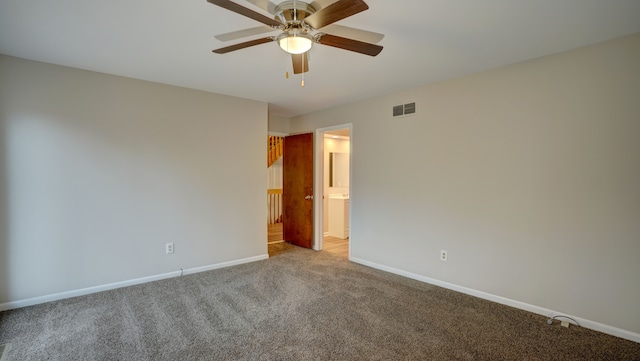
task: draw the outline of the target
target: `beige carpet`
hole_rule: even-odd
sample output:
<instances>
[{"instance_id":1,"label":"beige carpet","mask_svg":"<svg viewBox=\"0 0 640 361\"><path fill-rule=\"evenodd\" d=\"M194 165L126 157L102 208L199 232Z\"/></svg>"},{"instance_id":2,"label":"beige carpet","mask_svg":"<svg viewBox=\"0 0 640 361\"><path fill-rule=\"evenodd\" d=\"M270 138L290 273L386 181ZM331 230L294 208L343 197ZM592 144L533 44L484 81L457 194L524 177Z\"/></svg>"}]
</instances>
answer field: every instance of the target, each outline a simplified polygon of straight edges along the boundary
<instances>
[{"instance_id":1,"label":"beige carpet","mask_svg":"<svg viewBox=\"0 0 640 361\"><path fill-rule=\"evenodd\" d=\"M0 344L11 343L8 361L52 360L56 361L81 360L640 360L640 344L577 327L563 328L557 323L548 326L544 317L354 264L325 252L317 252L294 247L267 260L0 313Z\"/></svg>"}]
</instances>

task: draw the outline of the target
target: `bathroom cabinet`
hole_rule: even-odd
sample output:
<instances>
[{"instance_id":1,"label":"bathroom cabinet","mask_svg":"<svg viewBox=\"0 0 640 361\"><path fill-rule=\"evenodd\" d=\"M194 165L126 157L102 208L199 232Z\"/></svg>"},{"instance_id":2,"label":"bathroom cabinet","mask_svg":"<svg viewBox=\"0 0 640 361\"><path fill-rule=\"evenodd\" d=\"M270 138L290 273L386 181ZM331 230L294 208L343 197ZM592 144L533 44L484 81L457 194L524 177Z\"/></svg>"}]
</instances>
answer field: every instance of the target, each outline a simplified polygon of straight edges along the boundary
<instances>
[{"instance_id":1,"label":"bathroom cabinet","mask_svg":"<svg viewBox=\"0 0 640 361\"><path fill-rule=\"evenodd\" d=\"M343 197L329 197L329 212L328 235L336 238L345 239L349 237L349 198Z\"/></svg>"}]
</instances>

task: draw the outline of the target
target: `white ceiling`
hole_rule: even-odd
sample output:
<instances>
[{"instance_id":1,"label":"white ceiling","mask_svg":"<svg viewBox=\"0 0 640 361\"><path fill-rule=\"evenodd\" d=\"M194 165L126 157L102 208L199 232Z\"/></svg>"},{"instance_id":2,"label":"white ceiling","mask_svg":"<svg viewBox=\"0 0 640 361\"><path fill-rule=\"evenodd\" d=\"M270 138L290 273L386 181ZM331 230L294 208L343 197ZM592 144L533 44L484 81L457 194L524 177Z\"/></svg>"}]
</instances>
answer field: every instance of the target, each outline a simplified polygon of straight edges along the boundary
<instances>
[{"instance_id":1,"label":"white ceiling","mask_svg":"<svg viewBox=\"0 0 640 361\"><path fill-rule=\"evenodd\" d=\"M285 79L287 68L291 73L291 58L272 42L222 55L214 54L210 50L252 38L223 43L215 39L215 35L256 27L260 23L201 0L0 0L0 53L29 59L268 102L272 114L292 116L456 77L586 45L640 31L640 0L366 0L371 9L342 20L336 24L386 34L380 43L385 48L377 58L316 44L310 54L309 72L305 74L305 87L301 88L299 75ZM246 7L270 15L255 4L267 0L233 0ZM324 4L332 0L317 1Z\"/></svg>"}]
</instances>

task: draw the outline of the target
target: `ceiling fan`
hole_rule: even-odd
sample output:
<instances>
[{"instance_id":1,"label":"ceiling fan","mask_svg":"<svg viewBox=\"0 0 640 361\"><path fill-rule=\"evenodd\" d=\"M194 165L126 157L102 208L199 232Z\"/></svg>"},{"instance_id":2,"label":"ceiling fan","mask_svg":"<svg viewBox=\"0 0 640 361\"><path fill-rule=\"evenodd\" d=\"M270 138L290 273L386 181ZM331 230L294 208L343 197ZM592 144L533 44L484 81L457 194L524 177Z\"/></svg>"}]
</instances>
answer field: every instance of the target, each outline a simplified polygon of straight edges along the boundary
<instances>
[{"instance_id":1,"label":"ceiling fan","mask_svg":"<svg viewBox=\"0 0 640 361\"><path fill-rule=\"evenodd\" d=\"M213 50L214 53L223 54L257 45L276 41L281 48L292 56L294 75L309 71L307 51L311 49L314 43L330 46L376 57L384 47L368 42L317 31L325 27L339 33L344 32L352 36L375 42L381 40L384 35L331 24L368 9L368 5L363 0L339 0L327 6L320 8L315 1L311 4L301 1L285 1L277 5L267 1L268 6L264 8L275 16L269 17L228 0L207 0L208 2L265 24L266 26L238 31L217 36L218 40L227 41L277 30L282 31L279 35L260 38ZM257 0L247 0L253 2Z\"/></svg>"}]
</instances>

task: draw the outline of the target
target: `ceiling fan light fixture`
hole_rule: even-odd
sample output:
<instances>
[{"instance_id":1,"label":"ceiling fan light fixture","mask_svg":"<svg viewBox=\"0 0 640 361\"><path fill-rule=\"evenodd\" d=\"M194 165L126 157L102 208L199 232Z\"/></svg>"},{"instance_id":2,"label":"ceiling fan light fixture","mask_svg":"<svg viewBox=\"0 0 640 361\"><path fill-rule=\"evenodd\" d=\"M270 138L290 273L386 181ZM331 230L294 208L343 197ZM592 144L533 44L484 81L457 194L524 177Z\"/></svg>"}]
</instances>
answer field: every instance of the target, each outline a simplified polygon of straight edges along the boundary
<instances>
[{"instance_id":1,"label":"ceiling fan light fixture","mask_svg":"<svg viewBox=\"0 0 640 361\"><path fill-rule=\"evenodd\" d=\"M292 32L286 33L286 32L279 35L277 39L279 46L286 52L292 54L301 54L306 52L312 48L313 42L313 37L307 33Z\"/></svg>"}]
</instances>

